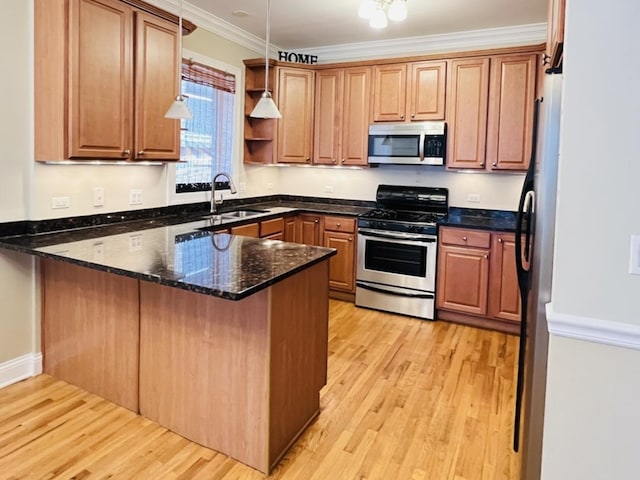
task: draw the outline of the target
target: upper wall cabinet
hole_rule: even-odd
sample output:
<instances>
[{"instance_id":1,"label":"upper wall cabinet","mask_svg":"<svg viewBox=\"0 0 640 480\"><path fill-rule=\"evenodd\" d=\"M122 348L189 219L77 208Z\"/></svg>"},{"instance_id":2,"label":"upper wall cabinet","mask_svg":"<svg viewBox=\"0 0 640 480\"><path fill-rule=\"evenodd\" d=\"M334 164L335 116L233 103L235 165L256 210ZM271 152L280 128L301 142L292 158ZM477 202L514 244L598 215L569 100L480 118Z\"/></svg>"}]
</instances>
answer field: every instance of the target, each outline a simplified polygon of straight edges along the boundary
<instances>
[{"instance_id":1,"label":"upper wall cabinet","mask_svg":"<svg viewBox=\"0 0 640 480\"><path fill-rule=\"evenodd\" d=\"M352 68L325 70L316 72L315 104L314 139L314 152L313 163L317 164L340 165L367 165L367 131L369 119L369 109L371 94L371 67L354 67Z\"/></svg>"},{"instance_id":2,"label":"upper wall cabinet","mask_svg":"<svg viewBox=\"0 0 640 480\"><path fill-rule=\"evenodd\" d=\"M179 156L179 121L163 118L177 91L177 76L179 57L176 25L116 0L35 0L35 160L95 159L128 160L177 160Z\"/></svg>"},{"instance_id":3,"label":"upper wall cabinet","mask_svg":"<svg viewBox=\"0 0 640 480\"><path fill-rule=\"evenodd\" d=\"M444 119L445 113L445 99L446 61L428 61L403 64L393 64L374 67L373 122L439 120Z\"/></svg>"},{"instance_id":4,"label":"upper wall cabinet","mask_svg":"<svg viewBox=\"0 0 640 480\"><path fill-rule=\"evenodd\" d=\"M502 55L456 60L451 60L447 102L448 140L447 167L452 168L472 169L493 171L526 170L531 150L532 119L536 87L537 54Z\"/></svg>"},{"instance_id":5,"label":"upper wall cabinet","mask_svg":"<svg viewBox=\"0 0 640 480\"><path fill-rule=\"evenodd\" d=\"M277 163L311 163L312 151L314 92L314 71L298 68L278 67L277 102L282 118L277 121Z\"/></svg>"},{"instance_id":6,"label":"upper wall cabinet","mask_svg":"<svg viewBox=\"0 0 640 480\"><path fill-rule=\"evenodd\" d=\"M562 64L563 56L564 31L565 17L565 0L549 0L548 27L548 33L545 62L551 67L556 67Z\"/></svg>"}]
</instances>

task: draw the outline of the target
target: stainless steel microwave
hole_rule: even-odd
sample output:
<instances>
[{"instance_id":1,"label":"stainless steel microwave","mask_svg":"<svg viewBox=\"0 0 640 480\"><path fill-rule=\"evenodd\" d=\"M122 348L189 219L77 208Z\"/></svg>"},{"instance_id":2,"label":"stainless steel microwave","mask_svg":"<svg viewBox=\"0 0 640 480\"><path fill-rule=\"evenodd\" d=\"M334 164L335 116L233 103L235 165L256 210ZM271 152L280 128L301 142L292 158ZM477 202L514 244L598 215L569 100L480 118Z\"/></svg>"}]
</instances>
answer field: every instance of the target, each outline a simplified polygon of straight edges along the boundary
<instances>
[{"instance_id":1,"label":"stainless steel microwave","mask_svg":"<svg viewBox=\"0 0 640 480\"><path fill-rule=\"evenodd\" d=\"M426 122L388 123L370 124L368 138L368 164L438 165L443 165L445 160L446 142L446 123L442 121L424 121Z\"/></svg>"}]
</instances>

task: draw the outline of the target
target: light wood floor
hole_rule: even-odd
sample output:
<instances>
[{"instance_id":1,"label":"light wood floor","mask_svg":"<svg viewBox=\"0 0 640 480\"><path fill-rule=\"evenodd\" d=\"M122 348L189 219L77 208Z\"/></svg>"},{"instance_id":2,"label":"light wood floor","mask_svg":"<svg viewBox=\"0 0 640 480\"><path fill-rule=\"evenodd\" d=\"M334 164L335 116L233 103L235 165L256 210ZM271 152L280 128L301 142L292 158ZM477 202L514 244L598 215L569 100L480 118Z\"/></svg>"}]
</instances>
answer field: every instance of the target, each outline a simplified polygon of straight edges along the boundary
<instances>
[{"instance_id":1,"label":"light wood floor","mask_svg":"<svg viewBox=\"0 0 640 480\"><path fill-rule=\"evenodd\" d=\"M494 480L519 478L519 458L511 449L516 337L442 322L428 322L357 308L348 303L331 301L329 380L322 392L320 417L297 442L269 478L312 480L372 479L397 480ZM262 479L263 475L229 458L191 442L127 410L63 382L42 375L0 390L0 479L214 479Z\"/></svg>"}]
</instances>

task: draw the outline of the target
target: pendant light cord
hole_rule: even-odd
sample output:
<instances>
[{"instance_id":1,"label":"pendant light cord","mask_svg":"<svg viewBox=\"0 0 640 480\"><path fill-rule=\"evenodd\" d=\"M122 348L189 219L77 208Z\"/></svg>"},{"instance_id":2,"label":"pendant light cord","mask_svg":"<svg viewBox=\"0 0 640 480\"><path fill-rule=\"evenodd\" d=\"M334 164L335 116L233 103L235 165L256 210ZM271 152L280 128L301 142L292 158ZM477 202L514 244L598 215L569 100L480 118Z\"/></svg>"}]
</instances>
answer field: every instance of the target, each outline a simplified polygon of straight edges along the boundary
<instances>
[{"instance_id":1,"label":"pendant light cord","mask_svg":"<svg viewBox=\"0 0 640 480\"><path fill-rule=\"evenodd\" d=\"M182 78L181 72L182 68L182 39L183 33L182 20L183 0L179 0L179 10L178 33L178 37L179 63L177 71L178 73L178 92L177 99L182 100L182 92L181 88Z\"/></svg>"},{"instance_id":2,"label":"pendant light cord","mask_svg":"<svg viewBox=\"0 0 640 480\"><path fill-rule=\"evenodd\" d=\"M269 82L269 53L270 31L270 9L271 1L267 0L266 36L265 43L265 93L270 95L268 90Z\"/></svg>"}]
</instances>

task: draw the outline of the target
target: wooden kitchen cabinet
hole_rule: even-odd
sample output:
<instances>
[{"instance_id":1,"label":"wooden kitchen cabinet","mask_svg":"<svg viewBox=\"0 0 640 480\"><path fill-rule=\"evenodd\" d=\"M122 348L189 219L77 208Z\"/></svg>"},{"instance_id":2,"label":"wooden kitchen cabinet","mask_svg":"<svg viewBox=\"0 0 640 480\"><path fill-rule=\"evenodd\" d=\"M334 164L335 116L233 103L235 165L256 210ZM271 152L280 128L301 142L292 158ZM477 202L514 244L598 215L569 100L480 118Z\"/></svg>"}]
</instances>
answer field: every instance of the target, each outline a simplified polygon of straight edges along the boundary
<instances>
[{"instance_id":1,"label":"wooden kitchen cabinet","mask_svg":"<svg viewBox=\"0 0 640 480\"><path fill-rule=\"evenodd\" d=\"M521 54L517 55L497 56L491 58L491 66L486 155L487 167L492 170L526 170L530 161L533 124L533 111L536 88L537 54Z\"/></svg>"},{"instance_id":2,"label":"wooden kitchen cabinet","mask_svg":"<svg viewBox=\"0 0 640 480\"><path fill-rule=\"evenodd\" d=\"M465 59L450 60L447 90L447 121L448 125L447 140L447 164L448 168L484 169L486 164L487 112L489 85L489 73L490 59L485 57Z\"/></svg>"},{"instance_id":3,"label":"wooden kitchen cabinet","mask_svg":"<svg viewBox=\"0 0 640 480\"><path fill-rule=\"evenodd\" d=\"M322 216L318 215L303 214L298 216L298 230L296 240L295 242L309 245L322 246L323 219Z\"/></svg>"},{"instance_id":4,"label":"wooden kitchen cabinet","mask_svg":"<svg viewBox=\"0 0 640 480\"><path fill-rule=\"evenodd\" d=\"M324 220L324 239L323 243L325 247L337 249L337 254L330 259L329 278L329 285L331 290L337 290L349 293L355 293L356 244L355 239L355 234L356 222L354 218L326 216Z\"/></svg>"},{"instance_id":5,"label":"wooden kitchen cabinet","mask_svg":"<svg viewBox=\"0 0 640 480\"><path fill-rule=\"evenodd\" d=\"M333 165L367 165L368 146L367 141L371 92L371 67L354 67L352 68L324 70L316 73L314 141L314 152L313 163Z\"/></svg>"},{"instance_id":6,"label":"wooden kitchen cabinet","mask_svg":"<svg viewBox=\"0 0 640 480\"><path fill-rule=\"evenodd\" d=\"M515 264L515 235L506 233L494 233L492 236L491 259L489 288L488 313L490 317L519 323L521 316L521 302Z\"/></svg>"},{"instance_id":7,"label":"wooden kitchen cabinet","mask_svg":"<svg viewBox=\"0 0 640 480\"><path fill-rule=\"evenodd\" d=\"M493 232L479 230L444 227L440 229L440 242L438 256L438 269L437 298L438 318L514 333L518 333L521 311L521 306L515 266L515 241L513 233Z\"/></svg>"},{"instance_id":8,"label":"wooden kitchen cabinet","mask_svg":"<svg viewBox=\"0 0 640 480\"><path fill-rule=\"evenodd\" d=\"M283 218L277 218L273 219L267 220L260 222L260 238L265 238L275 240L284 240L284 228L285 224Z\"/></svg>"},{"instance_id":9,"label":"wooden kitchen cabinet","mask_svg":"<svg viewBox=\"0 0 640 480\"><path fill-rule=\"evenodd\" d=\"M310 163L312 158L313 136L314 80L314 71L298 68L278 67L277 102L282 118L277 121L277 163Z\"/></svg>"},{"instance_id":10,"label":"wooden kitchen cabinet","mask_svg":"<svg viewBox=\"0 0 640 480\"><path fill-rule=\"evenodd\" d=\"M546 48L546 53L547 57L545 57L548 67L557 67L562 65L563 57L564 30L565 22L565 6L566 0L550 0L548 3L549 7L548 16L548 34Z\"/></svg>"},{"instance_id":11,"label":"wooden kitchen cabinet","mask_svg":"<svg viewBox=\"0 0 640 480\"><path fill-rule=\"evenodd\" d=\"M377 66L373 67L374 84L372 121L376 122L395 121L405 121L407 70L407 64L393 64Z\"/></svg>"},{"instance_id":12,"label":"wooden kitchen cabinet","mask_svg":"<svg viewBox=\"0 0 640 480\"><path fill-rule=\"evenodd\" d=\"M250 115L263 94L265 85L265 64L264 59L252 61L245 61L245 101L244 124L244 163L270 164L275 161L274 156L276 149L276 119L253 118ZM269 84L271 88L275 85L275 67L269 70Z\"/></svg>"},{"instance_id":13,"label":"wooden kitchen cabinet","mask_svg":"<svg viewBox=\"0 0 640 480\"><path fill-rule=\"evenodd\" d=\"M171 22L149 14L117 0L71 0L65 1L35 0L35 159L43 161L74 159L140 160L178 160L180 143L180 121L163 118L164 114L176 95L179 60L177 26Z\"/></svg>"},{"instance_id":14,"label":"wooden kitchen cabinet","mask_svg":"<svg viewBox=\"0 0 640 480\"><path fill-rule=\"evenodd\" d=\"M408 91L406 111L408 115L408 119L412 121L444 120L445 116L446 69L447 65L446 61L428 61L426 62L415 62L408 65Z\"/></svg>"},{"instance_id":15,"label":"wooden kitchen cabinet","mask_svg":"<svg viewBox=\"0 0 640 480\"><path fill-rule=\"evenodd\" d=\"M299 228L298 225L299 221L297 216L291 216L293 217L288 217L284 219L284 229L283 236L284 241L291 242L296 242L297 236L297 232Z\"/></svg>"},{"instance_id":16,"label":"wooden kitchen cabinet","mask_svg":"<svg viewBox=\"0 0 640 480\"><path fill-rule=\"evenodd\" d=\"M373 122L394 121L416 121L445 119L445 111L446 61L426 61L418 62L386 65L374 67L374 101Z\"/></svg>"},{"instance_id":17,"label":"wooden kitchen cabinet","mask_svg":"<svg viewBox=\"0 0 640 480\"><path fill-rule=\"evenodd\" d=\"M231 234L236 235L259 238L260 236L260 223L251 223L232 227L230 228Z\"/></svg>"},{"instance_id":18,"label":"wooden kitchen cabinet","mask_svg":"<svg viewBox=\"0 0 640 480\"><path fill-rule=\"evenodd\" d=\"M535 101L537 53L512 54L450 61L449 82L447 92L448 147L447 152L447 167L453 169L469 169L493 171L523 171L527 169L530 158L534 99Z\"/></svg>"}]
</instances>

